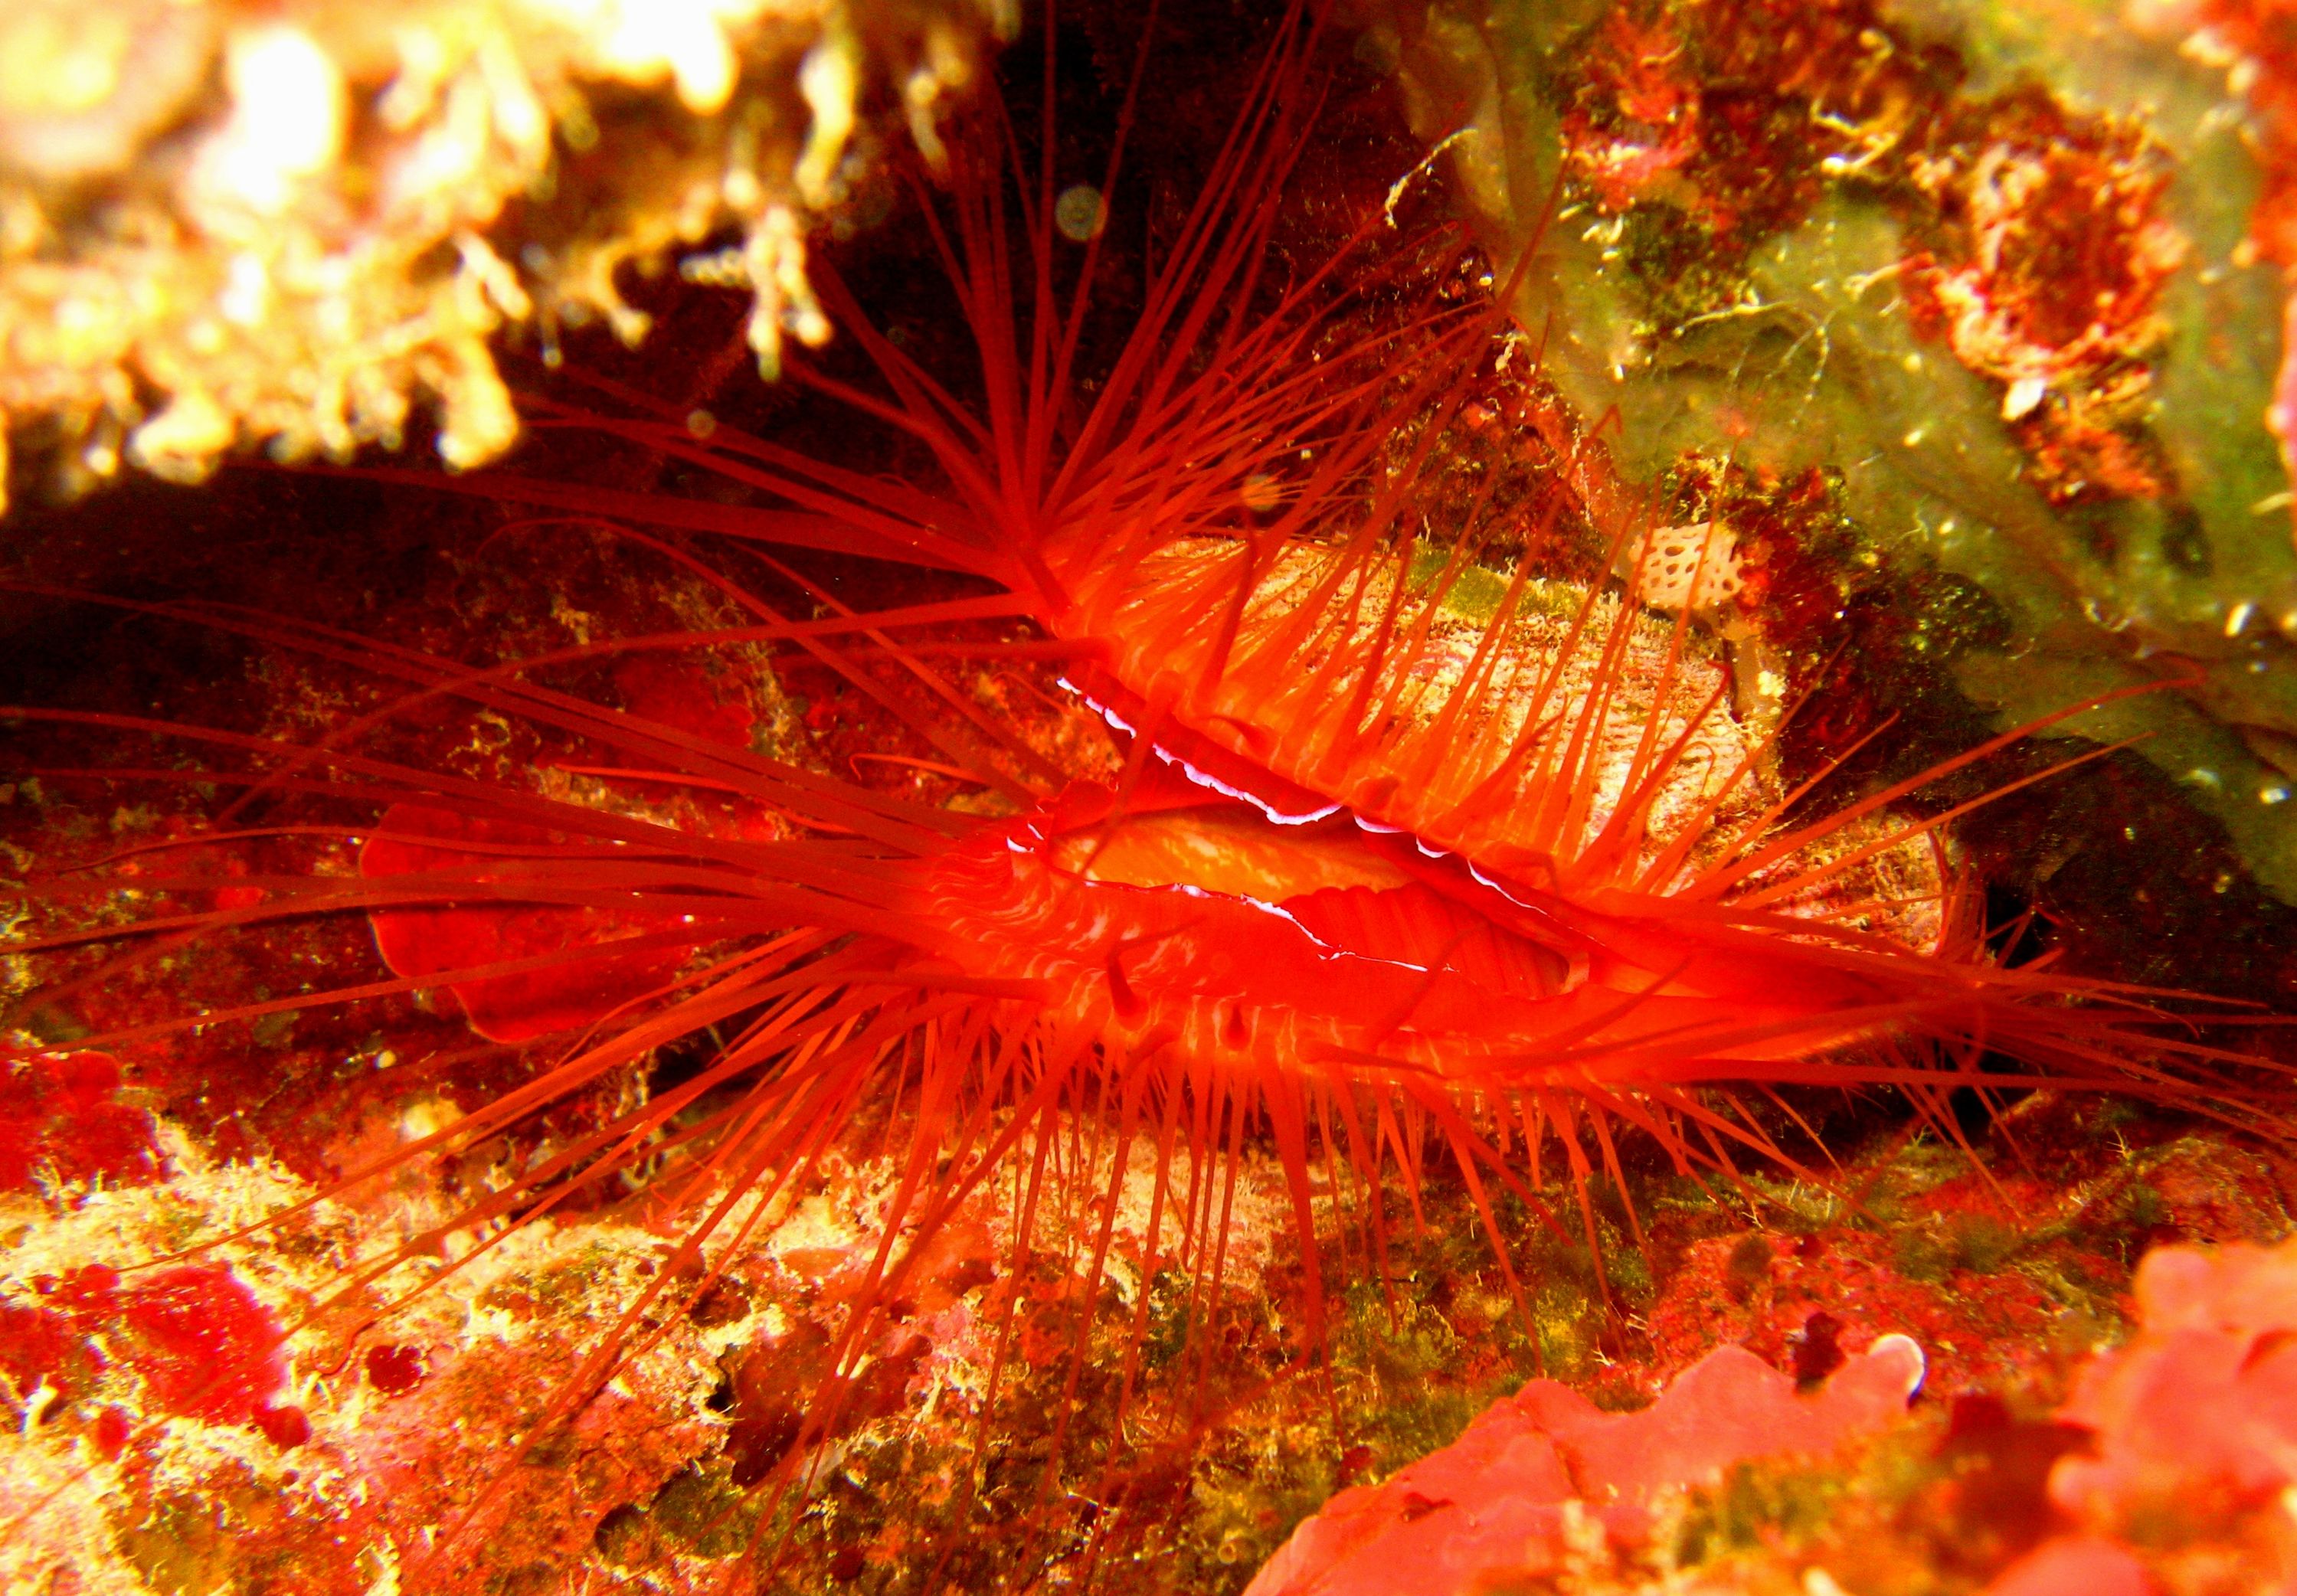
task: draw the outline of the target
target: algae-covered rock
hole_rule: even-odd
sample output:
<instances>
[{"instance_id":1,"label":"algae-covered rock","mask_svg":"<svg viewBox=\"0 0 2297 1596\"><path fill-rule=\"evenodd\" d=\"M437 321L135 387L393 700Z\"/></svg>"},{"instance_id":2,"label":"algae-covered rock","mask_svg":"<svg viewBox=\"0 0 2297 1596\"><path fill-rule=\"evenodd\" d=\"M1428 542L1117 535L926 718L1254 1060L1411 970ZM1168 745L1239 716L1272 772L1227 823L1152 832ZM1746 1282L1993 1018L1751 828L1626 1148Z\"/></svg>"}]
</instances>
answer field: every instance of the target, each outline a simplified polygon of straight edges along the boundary
<instances>
[{"instance_id":1,"label":"algae-covered rock","mask_svg":"<svg viewBox=\"0 0 2297 1596\"><path fill-rule=\"evenodd\" d=\"M1447 145L1486 243L1524 269L1515 309L1551 383L1586 424L1604 422L1615 459L1629 479L1659 485L1700 463L1778 481L1827 472L1867 554L1900 573L1938 570L1978 583L2009 624L1939 650L1963 690L2010 727L2117 687L2171 682L2177 687L2065 726L2099 738L2130 736L2227 830L2261 883L2297 899L2297 811L2285 806L2297 755L2297 579L2287 474L2268 419L2281 358L2282 278L2252 234L2274 173L2264 97L2280 79L2191 7L2149 7L2140 28L2104 0L2030 6L1969 0L1453 0L1373 20L1369 54L1395 63L1420 134Z\"/></svg>"}]
</instances>

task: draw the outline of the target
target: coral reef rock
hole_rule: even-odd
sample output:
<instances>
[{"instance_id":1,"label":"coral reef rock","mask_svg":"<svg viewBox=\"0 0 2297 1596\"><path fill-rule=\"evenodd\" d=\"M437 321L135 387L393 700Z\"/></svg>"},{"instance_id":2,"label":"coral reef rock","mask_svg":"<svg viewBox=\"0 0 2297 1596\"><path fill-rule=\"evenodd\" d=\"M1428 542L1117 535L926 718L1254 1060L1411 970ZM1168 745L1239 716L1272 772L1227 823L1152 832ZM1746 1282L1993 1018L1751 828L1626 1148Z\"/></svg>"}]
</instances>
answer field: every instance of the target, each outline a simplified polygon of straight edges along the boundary
<instances>
[{"instance_id":1,"label":"coral reef rock","mask_svg":"<svg viewBox=\"0 0 2297 1596\"><path fill-rule=\"evenodd\" d=\"M1661 1493L1711 1482L1733 1463L1784 1453L1825 1456L1901 1419L1925 1371L1922 1351L1907 1337L1884 1335L1809 1393L1741 1346L1722 1346L1684 1373L1651 1407L1628 1414L1605 1413L1572 1388L1542 1378L1485 1411L1460 1440L1371 1487L1343 1492L1299 1529L1254 1579L1247 1596L1327 1596L1395 1590L1395 1570L1414 1567L1414 1588L1433 1596L1551 1579L1570 1567L1605 1560L1607 1547L1633 1547L1650 1534Z\"/></svg>"},{"instance_id":2,"label":"coral reef rock","mask_svg":"<svg viewBox=\"0 0 2297 1596\"><path fill-rule=\"evenodd\" d=\"M646 324L616 288L617 268L720 243L680 262L684 276L753 292L749 339L765 369L777 366L785 337L819 342L829 329L806 279L805 232L845 201L890 125L907 125L929 160L940 158L936 111L975 78L986 42L1012 24L998 0L21 0L0 11L0 439L48 491L75 492L131 465L170 480L198 481L233 448L262 445L286 460L400 443L420 406L436 407L439 454L457 468L482 464L509 445L518 423L487 341L504 324L532 324L549 359L558 327L602 319L630 340Z\"/></svg>"},{"instance_id":3,"label":"coral reef rock","mask_svg":"<svg viewBox=\"0 0 2297 1596\"><path fill-rule=\"evenodd\" d=\"M2219 824L2266 888L2297 903L2297 547L2290 538L2297 364L2284 350L2297 73L2280 0L2151 0L2140 4L2013 5L1991 0L1365 0L1363 59L1394 70L1419 134L1445 149L1494 257L1514 263L1518 318L1560 393L1580 415L1617 417L1612 448L1627 476L1650 482L1717 460L1778 484L1816 472L1833 483L1866 564L1944 573L1980 589L2005 623L2003 638L1964 639L1928 654L2006 727L2133 683L2178 687L2066 728L2103 741L2144 734L2143 752ZM1686 523L1714 518L1745 540L1717 503L1676 506Z\"/></svg>"}]
</instances>

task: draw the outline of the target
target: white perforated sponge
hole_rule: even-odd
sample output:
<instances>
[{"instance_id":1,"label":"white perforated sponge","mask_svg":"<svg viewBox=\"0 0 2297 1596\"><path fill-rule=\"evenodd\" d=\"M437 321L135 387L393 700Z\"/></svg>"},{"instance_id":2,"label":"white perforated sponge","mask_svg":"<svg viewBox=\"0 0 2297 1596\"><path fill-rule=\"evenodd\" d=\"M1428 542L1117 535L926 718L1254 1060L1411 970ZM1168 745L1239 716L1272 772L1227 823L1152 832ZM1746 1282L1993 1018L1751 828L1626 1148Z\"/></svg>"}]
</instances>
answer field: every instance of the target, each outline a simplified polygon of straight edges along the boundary
<instances>
[{"instance_id":1,"label":"white perforated sponge","mask_svg":"<svg viewBox=\"0 0 2297 1596\"><path fill-rule=\"evenodd\" d=\"M1644 604L1656 609L1717 611L1736 596L1743 588L1743 566L1733 534L1725 523L1710 521L1683 526L1663 528L1630 542L1621 555L1620 572L1636 586L1636 596Z\"/></svg>"}]
</instances>

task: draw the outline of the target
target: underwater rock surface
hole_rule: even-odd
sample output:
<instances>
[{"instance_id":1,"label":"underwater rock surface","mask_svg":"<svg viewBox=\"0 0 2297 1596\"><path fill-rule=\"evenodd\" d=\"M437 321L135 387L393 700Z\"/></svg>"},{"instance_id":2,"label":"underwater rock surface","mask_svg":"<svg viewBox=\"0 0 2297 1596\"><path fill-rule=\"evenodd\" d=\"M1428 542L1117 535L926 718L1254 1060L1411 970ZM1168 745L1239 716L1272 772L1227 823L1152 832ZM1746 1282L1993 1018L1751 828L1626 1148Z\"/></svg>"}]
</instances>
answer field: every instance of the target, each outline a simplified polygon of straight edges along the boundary
<instances>
[{"instance_id":1,"label":"underwater rock surface","mask_svg":"<svg viewBox=\"0 0 2297 1596\"><path fill-rule=\"evenodd\" d=\"M1540 1379L1480 1414L1460 1440L1371 1487L1343 1492L1299 1528L1247 1589L1247 1596L1339 1596L1395 1590L1399 1569L1411 1568L1415 1589L1431 1596L1486 1590L1495 1584L1551 1579L1571 1564L1585 1567L1615 1546L1632 1549L1648 1538L1659 1496L1716 1480L1731 1465L1787 1453L1824 1458L1898 1419L1923 1378L1922 1353L1909 1337L1881 1337L1805 1394L1792 1378L1738 1346L1722 1346L1678 1376L1651 1407L1628 1414L1605 1414L1576 1390Z\"/></svg>"},{"instance_id":2,"label":"underwater rock surface","mask_svg":"<svg viewBox=\"0 0 2297 1596\"><path fill-rule=\"evenodd\" d=\"M751 344L763 367L778 367L784 339L818 344L829 330L806 273L807 232L853 193L889 137L939 150L934 120L974 80L1004 12L969 1L823 5L803 0L672 0L592 5L552 0L16 0L0 18L0 508L5 508L12 448L17 490L70 495L133 467L176 481L202 481L228 454L262 448L277 459L337 458L424 437L434 415L438 454L457 467L482 465L511 445L519 422L489 340L506 327L534 332L549 358L562 331L602 320L633 341L647 325L615 281L619 269L679 270L752 294Z\"/></svg>"},{"instance_id":3,"label":"underwater rock surface","mask_svg":"<svg viewBox=\"0 0 2297 1596\"><path fill-rule=\"evenodd\" d=\"M1480 1592L1535 1582L1562 1592L1625 1592L1669 1575L1700 1591L1972 1589L1924 1565L1910 1525L1978 1509L1993 1536L2022 1519L2029 1545L1982 1582L1987 1596L2105 1596L2291 1589L2297 1567L2285 1494L2297 1481L2297 1245L2159 1247L2136 1271L2136 1334L2076 1371L2071 1396L2046 1418L2019 1419L1999 1398L1965 1394L1907 1411L1923 1362L1910 1338L1886 1335L1805 1387L1736 1345L1722 1346L1679 1376L1649 1409L1606 1415L1568 1387L1537 1380L1480 1414L1460 1440L1371 1487L1342 1492L1302 1526L1247 1587L1252 1596L1394 1591L1406 1568L1415 1592ZM1796 1452L1840 1524L1796 1513L1787 1494L1766 1495L1758 1482L1791 1475ZM1735 1497L1742 1549L1710 1559L1714 1510ZM1859 1531L1878 1531L1881 1544L1859 1544Z\"/></svg>"},{"instance_id":4,"label":"underwater rock surface","mask_svg":"<svg viewBox=\"0 0 2297 1596\"><path fill-rule=\"evenodd\" d=\"M1615 416L1614 449L1630 478L1677 487L1685 522L1713 514L1722 474L1818 488L1855 526L1855 560L1900 586L1939 572L1984 594L1993 621L1940 628L1923 646L2006 726L2120 684L2174 679L2181 688L2076 723L2085 736L2127 736L2228 832L2252 872L2284 900L2297 900L2297 561L2281 416L2290 65L2268 3L2003 4L1986 0L1446 1L1375 11L1366 53L1399 71L1422 136L1445 142L1498 259L1522 263L1518 321L1579 414Z\"/></svg>"}]
</instances>

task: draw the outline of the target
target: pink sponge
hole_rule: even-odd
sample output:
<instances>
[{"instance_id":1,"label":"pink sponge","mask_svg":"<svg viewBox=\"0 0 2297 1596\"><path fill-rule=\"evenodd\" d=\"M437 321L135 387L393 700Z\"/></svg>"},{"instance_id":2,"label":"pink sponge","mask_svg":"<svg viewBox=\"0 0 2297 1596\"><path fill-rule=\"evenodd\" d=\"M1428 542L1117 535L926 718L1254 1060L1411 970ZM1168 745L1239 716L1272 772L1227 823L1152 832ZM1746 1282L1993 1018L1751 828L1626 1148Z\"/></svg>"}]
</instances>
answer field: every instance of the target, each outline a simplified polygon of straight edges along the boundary
<instances>
[{"instance_id":1,"label":"pink sponge","mask_svg":"<svg viewBox=\"0 0 2297 1596\"><path fill-rule=\"evenodd\" d=\"M1384 1596L1397 1590L1400 1571L1409 1570L1409 1588L1426 1596L1453 1596L1552 1574L1594 1537L1628 1544L1648 1534L1653 1496L1666 1489L1708 1484L1738 1461L1793 1454L1826 1456L1899 1419L1924 1375L1924 1354L1908 1337L1889 1334L1853 1358L1823 1385L1808 1391L1740 1346L1724 1345L1683 1373L1651 1407L1634 1413L1606 1413L1567 1386L1539 1379L1482 1413L1455 1443L1403 1469L1378 1486L1343 1491L1295 1532L1249 1585L1246 1596Z\"/></svg>"}]
</instances>

